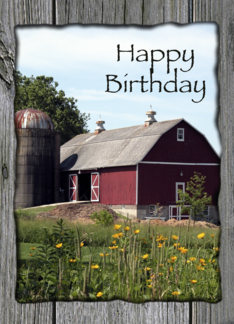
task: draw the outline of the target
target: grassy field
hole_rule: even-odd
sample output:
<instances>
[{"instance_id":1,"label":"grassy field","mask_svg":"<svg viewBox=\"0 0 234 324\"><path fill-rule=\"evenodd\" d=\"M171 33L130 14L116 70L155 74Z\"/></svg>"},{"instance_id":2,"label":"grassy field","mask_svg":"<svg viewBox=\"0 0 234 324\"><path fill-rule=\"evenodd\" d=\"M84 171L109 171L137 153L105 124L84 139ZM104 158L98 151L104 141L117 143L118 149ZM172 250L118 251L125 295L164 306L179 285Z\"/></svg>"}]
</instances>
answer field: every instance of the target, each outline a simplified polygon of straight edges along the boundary
<instances>
[{"instance_id":1,"label":"grassy field","mask_svg":"<svg viewBox=\"0 0 234 324\"><path fill-rule=\"evenodd\" d=\"M18 264L17 300L21 302L56 300L103 300L120 299L135 302L142 302L152 300L176 300L180 301L191 300L202 300L212 302L218 302L221 298L220 277L218 262L219 229L202 229L190 227L189 232L184 227L152 226L137 224L133 225L130 221L123 220L121 223L104 227L100 225L75 225L69 222L50 220L42 220L35 217L35 208L33 216L28 210L26 215L22 209L17 216Z\"/></svg>"}]
</instances>

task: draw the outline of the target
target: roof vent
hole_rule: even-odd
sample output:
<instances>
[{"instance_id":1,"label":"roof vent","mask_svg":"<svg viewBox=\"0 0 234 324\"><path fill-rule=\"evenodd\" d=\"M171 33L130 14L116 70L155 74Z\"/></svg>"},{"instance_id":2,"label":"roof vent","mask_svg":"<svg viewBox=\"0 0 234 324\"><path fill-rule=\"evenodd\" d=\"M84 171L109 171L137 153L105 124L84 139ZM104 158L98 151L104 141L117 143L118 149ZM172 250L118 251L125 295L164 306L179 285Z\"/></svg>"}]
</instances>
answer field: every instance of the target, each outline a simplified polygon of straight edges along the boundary
<instances>
[{"instance_id":1,"label":"roof vent","mask_svg":"<svg viewBox=\"0 0 234 324\"><path fill-rule=\"evenodd\" d=\"M150 106L151 110L147 111L146 114L148 118L145 120L145 125L146 127L151 125L153 123L158 121L154 118L154 115L156 115L156 111L154 111L152 110L152 106Z\"/></svg>"},{"instance_id":2,"label":"roof vent","mask_svg":"<svg viewBox=\"0 0 234 324\"><path fill-rule=\"evenodd\" d=\"M103 125L104 123L105 125L105 121L101 120L101 116L100 115L100 119L96 122L97 126L95 130L95 134L99 134L100 132L105 131L105 129Z\"/></svg>"}]
</instances>

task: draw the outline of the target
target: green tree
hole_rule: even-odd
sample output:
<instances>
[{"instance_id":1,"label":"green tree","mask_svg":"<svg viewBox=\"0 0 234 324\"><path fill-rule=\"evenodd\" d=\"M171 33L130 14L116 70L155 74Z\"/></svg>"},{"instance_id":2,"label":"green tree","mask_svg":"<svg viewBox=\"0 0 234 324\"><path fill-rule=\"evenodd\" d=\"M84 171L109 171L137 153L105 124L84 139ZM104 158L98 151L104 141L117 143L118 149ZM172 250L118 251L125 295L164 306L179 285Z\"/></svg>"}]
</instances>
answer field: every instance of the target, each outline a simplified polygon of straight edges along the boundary
<instances>
[{"instance_id":1,"label":"green tree","mask_svg":"<svg viewBox=\"0 0 234 324\"><path fill-rule=\"evenodd\" d=\"M16 91L15 102L15 112L23 109L32 108L45 112L53 121L56 131L60 132L61 136L61 145L77 135L88 132L87 125L87 121L90 119L89 114L81 113L78 109L76 105L77 100L72 97L66 97L64 90L57 90L58 82L54 81L53 77L38 76L36 77L33 76L29 77L23 76L19 71L15 71L15 78Z\"/></svg>"},{"instance_id":2,"label":"green tree","mask_svg":"<svg viewBox=\"0 0 234 324\"><path fill-rule=\"evenodd\" d=\"M178 188L178 192L180 200L176 202L178 204L177 205L181 206L181 214L188 212L190 213L190 218L194 219L194 226L197 216L203 217L203 213L206 206L212 203L212 197L210 196L208 197L206 192L204 192L205 187L204 186L206 177L201 175L201 173L195 172L194 171L194 175L191 177L189 182L187 182L187 186L185 192ZM184 206L188 205L191 207L186 207Z\"/></svg>"}]
</instances>

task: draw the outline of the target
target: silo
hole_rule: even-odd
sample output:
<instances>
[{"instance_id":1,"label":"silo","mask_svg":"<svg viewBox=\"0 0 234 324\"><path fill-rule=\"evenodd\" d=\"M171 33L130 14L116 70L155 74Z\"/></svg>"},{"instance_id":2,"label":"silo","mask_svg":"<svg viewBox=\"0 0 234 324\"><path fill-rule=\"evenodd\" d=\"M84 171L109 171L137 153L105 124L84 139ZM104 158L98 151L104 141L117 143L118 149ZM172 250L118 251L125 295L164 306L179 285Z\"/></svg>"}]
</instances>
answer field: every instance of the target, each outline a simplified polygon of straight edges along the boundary
<instances>
[{"instance_id":1,"label":"silo","mask_svg":"<svg viewBox=\"0 0 234 324\"><path fill-rule=\"evenodd\" d=\"M60 134L54 130L54 126L50 117L43 112L31 108L15 112L15 124L17 140L16 174L16 181L14 205L15 209L21 207L23 208L59 202L59 190L60 180L59 178L60 172L59 168L60 164Z\"/></svg>"}]
</instances>

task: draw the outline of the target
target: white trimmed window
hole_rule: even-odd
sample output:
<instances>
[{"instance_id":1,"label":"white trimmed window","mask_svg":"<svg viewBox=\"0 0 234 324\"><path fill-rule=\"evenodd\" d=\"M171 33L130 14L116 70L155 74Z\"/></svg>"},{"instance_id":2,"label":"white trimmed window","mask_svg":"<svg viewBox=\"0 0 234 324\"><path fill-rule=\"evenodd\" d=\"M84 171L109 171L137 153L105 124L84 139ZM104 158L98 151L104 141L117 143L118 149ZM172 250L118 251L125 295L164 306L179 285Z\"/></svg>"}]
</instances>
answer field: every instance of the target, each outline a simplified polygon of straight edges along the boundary
<instances>
[{"instance_id":1,"label":"white trimmed window","mask_svg":"<svg viewBox=\"0 0 234 324\"><path fill-rule=\"evenodd\" d=\"M182 190L183 194L185 191L185 183L183 182L176 182L176 197L175 197L177 202L178 200L179 202L179 196L178 189Z\"/></svg>"},{"instance_id":2,"label":"white trimmed window","mask_svg":"<svg viewBox=\"0 0 234 324\"><path fill-rule=\"evenodd\" d=\"M206 217L210 216L209 215L209 206L206 206L203 212L203 215Z\"/></svg>"},{"instance_id":3,"label":"white trimmed window","mask_svg":"<svg viewBox=\"0 0 234 324\"><path fill-rule=\"evenodd\" d=\"M156 205L150 205L149 207L149 211L150 217L152 217L156 216Z\"/></svg>"},{"instance_id":4,"label":"white trimmed window","mask_svg":"<svg viewBox=\"0 0 234 324\"><path fill-rule=\"evenodd\" d=\"M177 141L184 141L184 128L177 128Z\"/></svg>"}]
</instances>

